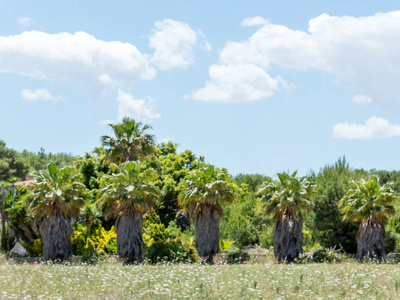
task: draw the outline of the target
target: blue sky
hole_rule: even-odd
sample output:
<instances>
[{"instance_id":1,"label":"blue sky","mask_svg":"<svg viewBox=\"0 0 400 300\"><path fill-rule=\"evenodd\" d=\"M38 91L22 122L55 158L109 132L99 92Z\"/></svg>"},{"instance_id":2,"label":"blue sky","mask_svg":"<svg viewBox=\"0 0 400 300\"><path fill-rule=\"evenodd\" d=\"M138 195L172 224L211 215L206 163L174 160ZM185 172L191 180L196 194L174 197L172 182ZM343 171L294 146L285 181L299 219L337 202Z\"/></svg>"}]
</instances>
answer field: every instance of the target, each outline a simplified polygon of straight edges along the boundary
<instances>
[{"instance_id":1,"label":"blue sky","mask_svg":"<svg viewBox=\"0 0 400 300\"><path fill-rule=\"evenodd\" d=\"M150 124L158 141L170 140L180 144L179 150L189 149L219 167L225 167L232 173L260 173L272 176L276 172L297 170L304 175L311 169L316 171L344 155L353 167L369 169L399 169L400 159L398 152L400 133L400 12L395 1L261 1L39 1L0 1L0 137L10 147L20 150L38 151L41 147L51 152L69 152L79 156L99 145L100 136L112 133L105 124L130 116Z\"/></svg>"}]
</instances>

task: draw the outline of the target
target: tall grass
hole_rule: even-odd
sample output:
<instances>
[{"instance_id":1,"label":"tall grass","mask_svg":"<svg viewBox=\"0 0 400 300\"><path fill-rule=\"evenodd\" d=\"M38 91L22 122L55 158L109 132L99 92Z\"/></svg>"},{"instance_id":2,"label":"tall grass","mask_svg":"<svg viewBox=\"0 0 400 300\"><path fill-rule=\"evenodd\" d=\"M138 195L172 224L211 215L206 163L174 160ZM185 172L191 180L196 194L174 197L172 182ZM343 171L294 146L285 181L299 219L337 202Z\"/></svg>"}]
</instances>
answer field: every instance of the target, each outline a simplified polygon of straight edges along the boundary
<instances>
[{"instance_id":1,"label":"tall grass","mask_svg":"<svg viewBox=\"0 0 400 300\"><path fill-rule=\"evenodd\" d=\"M101 263L95 266L75 265L18 264L1 258L0 263L0 299L155 299L255 299L259 298L270 299L371 299L396 299L400 293L400 264L365 264L353 263L288 265L266 264L225 265L177 264L124 266L118 263Z\"/></svg>"}]
</instances>

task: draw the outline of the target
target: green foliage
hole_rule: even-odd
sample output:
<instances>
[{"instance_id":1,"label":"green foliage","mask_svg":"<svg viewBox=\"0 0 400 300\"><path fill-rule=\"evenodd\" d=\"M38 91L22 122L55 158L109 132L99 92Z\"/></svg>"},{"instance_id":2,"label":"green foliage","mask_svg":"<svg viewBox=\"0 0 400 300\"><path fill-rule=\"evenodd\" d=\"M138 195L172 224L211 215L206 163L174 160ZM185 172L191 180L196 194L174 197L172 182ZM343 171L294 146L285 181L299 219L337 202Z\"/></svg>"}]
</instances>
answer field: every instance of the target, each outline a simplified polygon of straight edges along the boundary
<instances>
[{"instance_id":1,"label":"green foliage","mask_svg":"<svg viewBox=\"0 0 400 300\"><path fill-rule=\"evenodd\" d=\"M155 183L161 192L161 196L155 207L157 213L160 217L163 224L167 226L171 221L175 219L177 213L181 208L178 203L179 184L186 175L190 172L198 169L202 169L206 164L204 162L204 158L199 158L190 151L189 150L179 153L176 152L178 144L170 142L159 144L156 149L156 155L147 161L148 167L154 168L159 172L160 176L159 180Z\"/></svg>"},{"instance_id":2,"label":"green foliage","mask_svg":"<svg viewBox=\"0 0 400 300\"><path fill-rule=\"evenodd\" d=\"M393 187L397 195L400 195L400 171L394 171L396 170L390 171L379 170L381 171L373 170L371 170L371 174L377 176L379 179L380 184L383 185L389 182L393 182Z\"/></svg>"},{"instance_id":3,"label":"green foliage","mask_svg":"<svg viewBox=\"0 0 400 300\"><path fill-rule=\"evenodd\" d=\"M21 245L25 248L27 252L30 257L39 257L43 255L43 241L39 234L38 238L34 239L33 242L34 243L27 243L21 242Z\"/></svg>"},{"instance_id":4,"label":"green foliage","mask_svg":"<svg viewBox=\"0 0 400 300\"><path fill-rule=\"evenodd\" d=\"M297 173L289 174L285 172L283 173L277 173L279 180L277 183L269 182L264 183L259 192L261 196L260 202L263 203L267 214L273 215L275 219L280 218L288 208L295 215L301 214L301 210L310 210L312 206L312 203L309 198L316 192L316 185L311 182L310 178L306 176L299 178L296 177Z\"/></svg>"},{"instance_id":5,"label":"green foliage","mask_svg":"<svg viewBox=\"0 0 400 300\"><path fill-rule=\"evenodd\" d=\"M351 180L363 175L363 171L352 171L349 166L344 157L338 160L334 165L328 165L321 170L315 178L318 188L314 203L315 203L313 220L309 226L313 231L316 238L324 248L330 248L342 246L348 253L355 253L357 248L356 239L355 239L358 228L356 224L342 221L342 216L339 211L338 204L340 200L345 194L350 187Z\"/></svg>"},{"instance_id":6,"label":"green foliage","mask_svg":"<svg viewBox=\"0 0 400 300\"><path fill-rule=\"evenodd\" d=\"M19 153L14 150L7 148L5 143L0 139L0 181L6 181L13 177L15 177L21 180L25 180L25 178L28 173L29 169L29 165L25 162L23 158Z\"/></svg>"},{"instance_id":7,"label":"green foliage","mask_svg":"<svg viewBox=\"0 0 400 300\"><path fill-rule=\"evenodd\" d=\"M257 211L257 200L253 193L239 197L239 200L231 205L224 208L225 216L221 223L220 229L222 237L227 239L234 240L237 247L250 246L248 245L260 244L260 235L263 229L269 221L261 216Z\"/></svg>"},{"instance_id":8,"label":"green foliage","mask_svg":"<svg viewBox=\"0 0 400 300\"><path fill-rule=\"evenodd\" d=\"M45 169L50 162L53 162L57 167L61 167L66 166L72 164L75 158L72 154L62 153L46 153L42 147L37 153L27 151L27 150L22 151L20 155L25 164L29 165L29 171L37 171Z\"/></svg>"},{"instance_id":9,"label":"green foliage","mask_svg":"<svg viewBox=\"0 0 400 300\"><path fill-rule=\"evenodd\" d=\"M79 214L79 208L84 202L82 195L85 189L85 186L79 182L80 176L75 168L69 167L58 168L54 163L49 163L46 170L35 172L33 174L37 182L32 185L30 197L28 198L30 203L29 206L31 212L35 215L38 220L53 215L61 216L65 218L72 217L76 218Z\"/></svg>"},{"instance_id":10,"label":"green foliage","mask_svg":"<svg viewBox=\"0 0 400 300\"><path fill-rule=\"evenodd\" d=\"M176 214L175 221L176 226L182 231L185 231L189 226L190 228L190 217L188 213L186 213L182 210Z\"/></svg>"},{"instance_id":11,"label":"green foliage","mask_svg":"<svg viewBox=\"0 0 400 300\"><path fill-rule=\"evenodd\" d=\"M181 191L178 197L179 204L189 211L191 215L201 210L203 205L221 205L233 202L236 198L236 194L239 189L237 185L232 183L231 179L226 170L221 170L213 166L209 166L200 170L196 170L188 174L185 180L180 185L180 189Z\"/></svg>"},{"instance_id":12,"label":"green foliage","mask_svg":"<svg viewBox=\"0 0 400 300\"><path fill-rule=\"evenodd\" d=\"M164 175L157 183L161 191L160 199L156 203L155 209L157 213L160 217L163 224L167 226L175 217L177 212L180 208L178 204L177 199L179 193L178 186L177 182L169 175Z\"/></svg>"},{"instance_id":13,"label":"green foliage","mask_svg":"<svg viewBox=\"0 0 400 300\"><path fill-rule=\"evenodd\" d=\"M184 234L178 229L173 221L170 224L166 229L159 217L154 211L150 213L146 213L144 217L143 238L147 248L146 257L150 262L155 263L163 261L186 262L192 262L196 260L196 254L194 246L194 239Z\"/></svg>"},{"instance_id":14,"label":"green foliage","mask_svg":"<svg viewBox=\"0 0 400 300\"><path fill-rule=\"evenodd\" d=\"M220 240L219 245L219 246L221 253L224 253L228 251L235 242L235 241L224 240Z\"/></svg>"},{"instance_id":15,"label":"green foliage","mask_svg":"<svg viewBox=\"0 0 400 300\"><path fill-rule=\"evenodd\" d=\"M116 216L122 211L129 207L133 207L135 211L142 212L142 213L154 206L155 201L158 199L160 193L158 189L153 183L159 175L152 169L147 169L143 170L140 162L136 161L132 162L128 161L119 166L115 165L111 165L115 169L115 173L111 175L104 175L102 178L102 194L99 205L105 209L105 216Z\"/></svg>"},{"instance_id":16,"label":"green foliage","mask_svg":"<svg viewBox=\"0 0 400 300\"><path fill-rule=\"evenodd\" d=\"M248 191L254 193L258 191L264 182L272 182L272 178L259 174L244 174L240 173L234 177L234 181L238 186L244 185L248 186Z\"/></svg>"},{"instance_id":17,"label":"green foliage","mask_svg":"<svg viewBox=\"0 0 400 300\"><path fill-rule=\"evenodd\" d=\"M380 223L387 221L387 217L395 214L394 204L399 200L395 194L392 181L380 186L377 176L371 176L370 180L366 181L363 179L359 181L353 181L354 188L348 190L347 192L338 204L344 220L350 220L356 222L365 221L371 217Z\"/></svg>"},{"instance_id":18,"label":"green foliage","mask_svg":"<svg viewBox=\"0 0 400 300\"><path fill-rule=\"evenodd\" d=\"M263 247L268 249L272 247L273 247L273 226L272 224L268 226L263 226L262 230L259 236L260 244Z\"/></svg>"},{"instance_id":19,"label":"green foliage","mask_svg":"<svg viewBox=\"0 0 400 300\"><path fill-rule=\"evenodd\" d=\"M122 123L113 125L114 124L109 124L113 131L114 136L102 136L101 138L102 146L106 148L107 154L107 161L111 163L121 164L127 161L132 161L142 159L154 152L154 136L144 132L152 128L148 125L140 123L142 122L137 122L133 119L129 118L124 118Z\"/></svg>"},{"instance_id":20,"label":"green foliage","mask_svg":"<svg viewBox=\"0 0 400 300\"><path fill-rule=\"evenodd\" d=\"M91 234L87 228L80 224L75 222L73 227L74 229L74 235L71 240L72 240L72 244L73 250L74 255L80 255L85 256L104 254L115 254L117 249L116 240L116 234L113 227L107 231L100 224Z\"/></svg>"}]
</instances>

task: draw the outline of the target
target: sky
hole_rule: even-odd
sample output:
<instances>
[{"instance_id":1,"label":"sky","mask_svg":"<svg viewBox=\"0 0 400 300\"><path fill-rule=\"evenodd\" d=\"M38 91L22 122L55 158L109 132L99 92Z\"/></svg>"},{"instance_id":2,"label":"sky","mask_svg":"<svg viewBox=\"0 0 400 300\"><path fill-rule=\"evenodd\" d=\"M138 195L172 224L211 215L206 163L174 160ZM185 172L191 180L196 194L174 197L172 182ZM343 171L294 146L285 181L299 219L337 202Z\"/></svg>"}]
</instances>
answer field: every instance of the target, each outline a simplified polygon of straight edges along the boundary
<instances>
[{"instance_id":1,"label":"sky","mask_svg":"<svg viewBox=\"0 0 400 300\"><path fill-rule=\"evenodd\" d=\"M400 8L397 1L322 1L236 1L232 0L204 1L114 1L92 0L50 1L38 0L24 1L0 0L0 138L11 148L30 151L63 152L82 155L100 145L100 136L113 134L107 124L120 122L124 117L130 117L152 126L157 142L172 141L179 144L179 151L189 149L216 166L227 168L231 174L257 173L273 176L277 172L298 170L303 176L311 170L317 171L344 155L352 168L398 170L400 165Z\"/></svg>"}]
</instances>

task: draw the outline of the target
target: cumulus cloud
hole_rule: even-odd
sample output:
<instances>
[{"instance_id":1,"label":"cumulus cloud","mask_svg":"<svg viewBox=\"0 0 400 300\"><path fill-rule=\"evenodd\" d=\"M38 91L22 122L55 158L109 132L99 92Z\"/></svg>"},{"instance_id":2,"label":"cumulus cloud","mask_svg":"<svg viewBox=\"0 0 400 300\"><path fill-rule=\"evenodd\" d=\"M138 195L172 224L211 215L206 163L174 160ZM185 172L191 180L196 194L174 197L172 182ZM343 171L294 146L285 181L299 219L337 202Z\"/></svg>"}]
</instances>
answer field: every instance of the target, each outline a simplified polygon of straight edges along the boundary
<instances>
[{"instance_id":1,"label":"cumulus cloud","mask_svg":"<svg viewBox=\"0 0 400 300\"><path fill-rule=\"evenodd\" d=\"M21 98L27 101L38 101L40 100L58 102L62 102L62 98L57 96L53 96L48 90L44 89L35 89L37 90L24 89L21 93Z\"/></svg>"},{"instance_id":2,"label":"cumulus cloud","mask_svg":"<svg viewBox=\"0 0 400 300\"><path fill-rule=\"evenodd\" d=\"M32 18L28 17L21 17L17 19L18 23L22 26L24 27L28 27L32 25L33 21Z\"/></svg>"},{"instance_id":3,"label":"cumulus cloud","mask_svg":"<svg viewBox=\"0 0 400 300\"><path fill-rule=\"evenodd\" d=\"M30 31L12 36L0 36L0 73L13 73L34 78L63 82L73 79L80 80L90 87L101 88L107 85L117 86L124 85L130 85L140 79L152 79L155 75L155 71L149 64L145 56L133 45L116 41L108 42L97 39L93 36L84 32L51 34L37 31Z\"/></svg>"},{"instance_id":4,"label":"cumulus cloud","mask_svg":"<svg viewBox=\"0 0 400 300\"><path fill-rule=\"evenodd\" d=\"M151 62L163 70L166 70L174 67L185 68L194 61L193 47L197 45L206 50L211 50L211 47L205 38L201 31L196 32L186 23L168 19L155 22L155 28L150 38L150 42L149 44L150 48L155 49Z\"/></svg>"},{"instance_id":5,"label":"cumulus cloud","mask_svg":"<svg viewBox=\"0 0 400 300\"><path fill-rule=\"evenodd\" d=\"M279 79L272 79L262 68L249 64L242 64L240 65L212 65L209 70L210 81L205 84L205 87L200 89L184 97L210 102L222 102L226 103L231 102L244 102L257 100L272 95L274 91L278 89Z\"/></svg>"},{"instance_id":6,"label":"cumulus cloud","mask_svg":"<svg viewBox=\"0 0 400 300\"><path fill-rule=\"evenodd\" d=\"M354 95L353 102L360 104L368 104L372 102L372 99L369 97L365 95L356 95L355 97Z\"/></svg>"},{"instance_id":7,"label":"cumulus cloud","mask_svg":"<svg viewBox=\"0 0 400 300\"><path fill-rule=\"evenodd\" d=\"M274 65L280 67L304 71L310 68L327 72L336 76L339 82L349 83L361 93L369 96L377 103L396 104L400 95L398 84L400 80L400 41L398 37L400 33L400 10L387 13L380 13L367 17L353 17L349 16L337 17L324 14L310 20L308 31L293 30L281 25L267 24L258 30L246 40L241 42L228 42L220 54L220 63L225 64L253 64L266 69Z\"/></svg>"},{"instance_id":8,"label":"cumulus cloud","mask_svg":"<svg viewBox=\"0 0 400 300\"><path fill-rule=\"evenodd\" d=\"M391 138L400 136L400 125L394 125L390 124L388 120L374 116L366 120L365 124L360 125L358 124L341 123L334 126L333 131L333 135L335 138L350 139L359 139L363 140L381 138Z\"/></svg>"},{"instance_id":9,"label":"cumulus cloud","mask_svg":"<svg viewBox=\"0 0 400 300\"><path fill-rule=\"evenodd\" d=\"M267 25L269 22L270 21L259 16L256 17L253 17L244 19L241 24L243 26L252 26Z\"/></svg>"},{"instance_id":10,"label":"cumulus cloud","mask_svg":"<svg viewBox=\"0 0 400 300\"><path fill-rule=\"evenodd\" d=\"M146 122L149 123L155 119L159 118L161 115L155 112L151 100L135 99L133 95L129 93L123 92L122 90L118 90L118 94L117 98L118 104L118 114L117 121L120 122L126 117L130 117L142 122Z\"/></svg>"}]
</instances>

